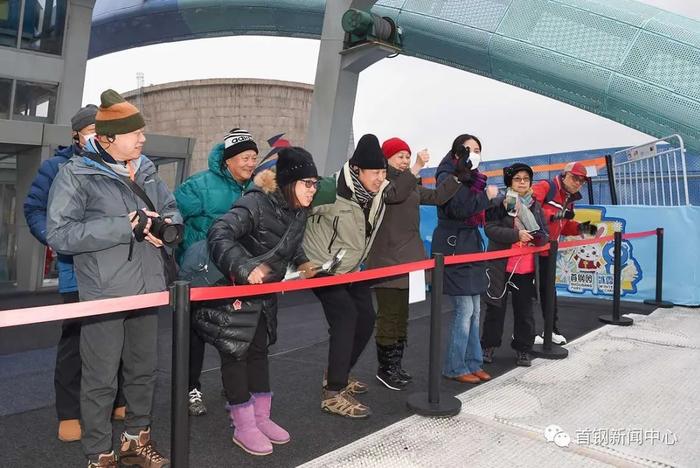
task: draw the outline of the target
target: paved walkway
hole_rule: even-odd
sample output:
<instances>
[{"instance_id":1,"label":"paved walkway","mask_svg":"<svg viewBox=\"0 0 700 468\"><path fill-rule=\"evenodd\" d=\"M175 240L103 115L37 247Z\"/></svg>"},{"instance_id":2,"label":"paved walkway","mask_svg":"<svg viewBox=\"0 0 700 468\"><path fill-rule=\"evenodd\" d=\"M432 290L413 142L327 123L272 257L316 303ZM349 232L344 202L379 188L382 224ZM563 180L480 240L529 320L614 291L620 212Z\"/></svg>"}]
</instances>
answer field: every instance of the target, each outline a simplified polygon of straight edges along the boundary
<instances>
[{"instance_id":1,"label":"paved walkway","mask_svg":"<svg viewBox=\"0 0 700 468\"><path fill-rule=\"evenodd\" d=\"M415 416L409 417L340 449L308 462L304 467L431 467L474 466L483 467L528 466L697 466L700 459L700 367L700 311L679 307L672 309L659 309L649 316L629 315L636 320L632 327L604 326L569 344L569 358L561 361L534 360L532 367L515 369L486 384L457 396L463 403L462 412L454 418L434 419Z\"/></svg>"}]
</instances>

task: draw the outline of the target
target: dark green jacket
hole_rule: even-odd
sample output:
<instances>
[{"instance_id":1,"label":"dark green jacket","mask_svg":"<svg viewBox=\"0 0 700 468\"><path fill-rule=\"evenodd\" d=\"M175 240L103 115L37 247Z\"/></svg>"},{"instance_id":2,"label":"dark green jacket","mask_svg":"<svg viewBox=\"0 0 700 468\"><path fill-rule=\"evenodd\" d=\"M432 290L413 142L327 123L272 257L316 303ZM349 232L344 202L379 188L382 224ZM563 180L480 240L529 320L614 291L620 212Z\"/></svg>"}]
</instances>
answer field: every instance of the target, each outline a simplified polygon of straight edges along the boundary
<instances>
[{"instance_id":1,"label":"dark green jacket","mask_svg":"<svg viewBox=\"0 0 700 468\"><path fill-rule=\"evenodd\" d=\"M208 170L199 172L188 178L175 192L175 196L179 210L183 217L185 226L184 239L178 250L179 258L194 243L200 240L206 239L207 233L213 222L228 211L250 185L250 180L243 185L237 182L223 164L223 156L224 144L214 145L208 157Z\"/></svg>"}]
</instances>

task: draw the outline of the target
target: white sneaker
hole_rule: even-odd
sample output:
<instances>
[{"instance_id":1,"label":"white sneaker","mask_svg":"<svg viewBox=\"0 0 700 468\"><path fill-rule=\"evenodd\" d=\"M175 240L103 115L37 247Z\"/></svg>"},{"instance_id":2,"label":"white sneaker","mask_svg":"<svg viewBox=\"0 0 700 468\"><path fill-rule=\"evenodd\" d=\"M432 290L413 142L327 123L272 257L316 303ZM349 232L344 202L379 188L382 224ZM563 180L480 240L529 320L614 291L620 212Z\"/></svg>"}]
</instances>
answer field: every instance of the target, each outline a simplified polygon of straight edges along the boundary
<instances>
[{"instance_id":1,"label":"white sneaker","mask_svg":"<svg viewBox=\"0 0 700 468\"><path fill-rule=\"evenodd\" d=\"M562 345L567 343L567 341L565 337L559 334L553 333L552 334L552 343L558 345ZM534 344L542 345L544 343L543 336L544 335L536 335L534 340Z\"/></svg>"},{"instance_id":2,"label":"white sneaker","mask_svg":"<svg viewBox=\"0 0 700 468\"><path fill-rule=\"evenodd\" d=\"M567 342L566 338L562 335L556 333L552 333L552 341L554 344L561 345L566 344Z\"/></svg>"}]
</instances>

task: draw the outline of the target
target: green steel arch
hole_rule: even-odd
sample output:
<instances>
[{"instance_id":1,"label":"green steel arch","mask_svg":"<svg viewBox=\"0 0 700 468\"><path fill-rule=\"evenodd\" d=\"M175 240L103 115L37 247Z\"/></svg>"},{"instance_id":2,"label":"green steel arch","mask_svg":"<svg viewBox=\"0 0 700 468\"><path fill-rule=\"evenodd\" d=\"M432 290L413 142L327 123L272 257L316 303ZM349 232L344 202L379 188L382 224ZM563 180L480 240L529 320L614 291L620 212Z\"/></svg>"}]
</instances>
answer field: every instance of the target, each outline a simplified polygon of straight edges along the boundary
<instances>
[{"instance_id":1,"label":"green steel arch","mask_svg":"<svg viewBox=\"0 0 700 468\"><path fill-rule=\"evenodd\" d=\"M395 19L404 31L404 54L448 65L517 86L570 104L658 137L680 133L691 150L700 151L700 22L631 0L379 0L371 11ZM95 7L90 53L91 57L140 45L204 37L249 34L320 38L325 4L324 0L160 0L98 0Z\"/></svg>"}]
</instances>

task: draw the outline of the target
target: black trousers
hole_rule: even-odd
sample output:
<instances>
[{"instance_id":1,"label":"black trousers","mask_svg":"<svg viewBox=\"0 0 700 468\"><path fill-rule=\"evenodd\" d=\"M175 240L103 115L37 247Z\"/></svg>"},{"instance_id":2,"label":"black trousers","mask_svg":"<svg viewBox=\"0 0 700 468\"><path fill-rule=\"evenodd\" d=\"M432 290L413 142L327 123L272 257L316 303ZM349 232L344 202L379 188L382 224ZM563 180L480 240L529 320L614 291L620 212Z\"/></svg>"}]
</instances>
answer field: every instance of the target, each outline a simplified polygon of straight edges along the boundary
<instances>
[{"instance_id":1,"label":"black trousers","mask_svg":"<svg viewBox=\"0 0 700 468\"><path fill-rule=\"evenodd\" d=\"M82 319L69 319L63 321L61 336L58 343L54 378L57 418L61 420L80 419L80 390L82 363L80 352L80 338ZM115 402L115 407L124 406L124 398L121 391L122 385L121 369L118 375L118 390ZM64 304L79 302L79 292L60 293Z\"/></svg>"},{"instance_id":2,"label":"black trousers","mask_svg":"<svg viewBox=\"0 0 700 468\"><path fill-rule=\"evenodd\" d=\"M270 392L267 325L264 314L261 313L253 339L243 359L237 359L227 353L220 352L222 381L229 404L240 404L249 401L251 393Z\"/></svg>"},{"instance_id":3,"label":"black trousers","mask_svg":"<svg viewBox=\"0 0 700 468\"><path fill-rule=\"evenodd\" d=\"M508 284L508 291L510 292L514 315L514 324L513 339L510 346L517 351L529 351L533 345L535 330L535 324L532 304L533 300L534 287L533 283L534 273L528 274L514 274L511 281L518 289ZM481 343L483 348L501 346L508 294L507 292L497 305L487 301Z\"/></svg>"},{"instance_id":4,"label":"black trousers","mask_svg":"<svg viewBox=\"0 0 700 468\"><path fill-rule=\"evenodd\" d=\"M548 272L548 256L538 256L539 268L539 281L540 301L543 320L543 329L545 319L547 303L547 292L546 292ZM558 325L558 309L556 293L556 289L555 287L553 314L553 332L559 334Z\"/></svg>"},{"instance_id":5,"label":"black trousers","mask_svg":"<svg viewBox=\"0 0 700 468\"><path fill-rule=\"evenodd\" d=\"M205 342L192 326L190 328L190 345L189 368L189 392L195 388L201 391L201 386L200 379L202 371L205 351ZM193 303L193 310L199 303ZM191 315L194 316L194 309Z\"/></svg>"},{"instance_id":6,"label":"black trousers","mask_svg":"<svg viewBox=\"0 0 700 468\"><path fill-rule=\"evenodd\" d=\"M375 315L370 286L365 282L356 283L312 289L314 293L321 302L329 327L330 336L327 375L327 389L335 391L341 390L347 386L350 371L356 363L371 337L375 321Z\"/></svg>"}]
</instances>

